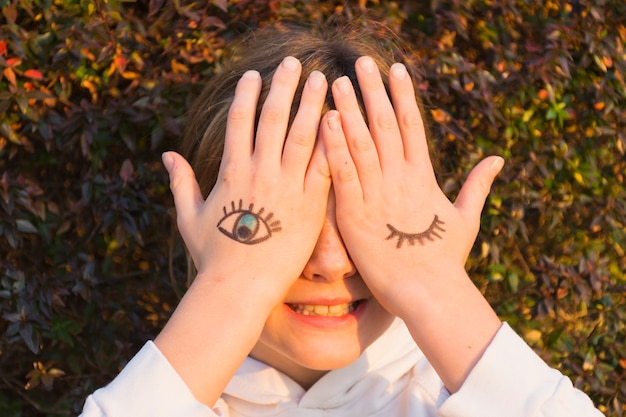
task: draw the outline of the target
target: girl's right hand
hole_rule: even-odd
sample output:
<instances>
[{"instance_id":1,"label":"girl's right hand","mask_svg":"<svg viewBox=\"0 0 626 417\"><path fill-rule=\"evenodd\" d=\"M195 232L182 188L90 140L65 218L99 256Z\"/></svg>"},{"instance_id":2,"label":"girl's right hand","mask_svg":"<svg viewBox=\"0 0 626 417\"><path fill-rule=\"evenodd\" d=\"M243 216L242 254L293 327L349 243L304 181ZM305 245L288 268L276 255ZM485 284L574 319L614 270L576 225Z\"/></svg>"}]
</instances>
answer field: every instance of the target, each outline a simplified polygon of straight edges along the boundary
<instances>
[{"instance_id":1,"label":"girl's right hand","mask_svg":"<svg viewBox=\"0 0 626 417\"><path fill-rule=\"evenodd\" d=\"M322 106L326 96L327 82L321 73L313 72L306 81L297 114L287 135L289 115L301 72L300 62L288 56L276 70L256 128L255 123L256 110L261 88L261 79L257 71L248 71L239 81L228 117L224 151L217 182L208 198L204 201L190 165L177 153L164 153L163 160L168 170L176 208L179 229L198 271L198 275L155 342L158 347L198 400L209 406L213 405L257 341L268 315L283 299L289 288L300 275L314 248L324 222L330 186L330 175L324 154L315 144Z\"/></svg>"},{"instance_id":2,"label":"girl's right hand","mask_svg":"<svg viewBox=\"0 0 626 417\"><path fill-rule=\"evenodd\" d=\"M266 294L276 302L299 275L313 250L321 229L326 209L330 180L324 155L315 145L320 116L328 85L322 73L313 71L304 87L301 103L291 129L287 132L289 115L301 72L300 62L292 57L286 57L276 70L268 96L263 106L258 125L255 130L255 115L261 87L261 78L257 71L247 71L240 80L228 116L224 152L216 185L205 202L189 164L178 154L171 152L164 154L164 162L168 170L176 207L178 227L198 271L198 281L243 279L242 285L258 283L268 290Z\"/></svg>"}]
</instances>

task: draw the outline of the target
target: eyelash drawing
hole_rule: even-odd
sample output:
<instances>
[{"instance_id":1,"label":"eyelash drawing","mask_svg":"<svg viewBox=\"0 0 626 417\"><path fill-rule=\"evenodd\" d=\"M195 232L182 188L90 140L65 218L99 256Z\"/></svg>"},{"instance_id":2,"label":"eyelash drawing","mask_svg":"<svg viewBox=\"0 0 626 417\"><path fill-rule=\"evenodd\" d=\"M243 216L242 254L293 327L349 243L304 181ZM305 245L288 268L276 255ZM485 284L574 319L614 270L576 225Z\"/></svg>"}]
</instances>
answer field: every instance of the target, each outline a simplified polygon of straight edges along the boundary
<instances>
[{"instance_id":1,"label":"eyelash drawing","mask_svg":"<svg viewBox=\"0 0 626 417\"><path fill-rule=\"evenodd\" d=\"M392 233L385 239L388 240L397 237L398 241L395 248L400 248L405 240L407 240L412 247L417 239L420 245L424 245L424 240L433 241L435 237L442 239L442 238L438 231L445 232L445 229L440 226L446 223L441 221L437 215L435 215L433 220L428 229L420 233L408 233L400 231L388 223L387 226Z\"/></svg>"},{"instance_id":2,"label":"eyelash drawing","mask_svg":"<svg viewBox=\"0 0 626 417\"><path fill-rule=\"evenodd\" d=\"M223 207L224 215L218 222L217 227L224 235L238 242L250 245L262 242L270 238L273 232L281 231L280 220L270 221L274 218L272 211L264 218L260 216L265 212L263 207L256 213L253 212L254 204L250 204L247 209L244 209L242 200L240 199L237 208L234 201L231 202L231 209L230 214L227 210L226 206Z\"/></svg>"}]
</instances>

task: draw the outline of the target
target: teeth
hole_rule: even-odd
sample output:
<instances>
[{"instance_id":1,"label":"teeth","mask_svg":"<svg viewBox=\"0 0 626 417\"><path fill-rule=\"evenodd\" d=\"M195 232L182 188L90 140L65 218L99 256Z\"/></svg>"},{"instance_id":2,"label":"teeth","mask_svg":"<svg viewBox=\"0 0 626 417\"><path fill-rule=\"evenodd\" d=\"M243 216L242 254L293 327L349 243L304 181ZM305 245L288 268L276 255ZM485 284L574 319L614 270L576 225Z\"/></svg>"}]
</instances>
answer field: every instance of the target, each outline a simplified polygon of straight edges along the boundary
<instances>
[{"instance_id":1,"label":"teeth","mask_svg":"<svg viewBox=\"0 0 626 417\"><path fill-rule=\"evenodd\" d=\"M350 313L354 311L358 305L358 301L356 302L327 306L329 305L317 305L295 304L288 304L289 307L298 314L315 316L332 317L339 317Z\"/></svg>"}]
</instances>

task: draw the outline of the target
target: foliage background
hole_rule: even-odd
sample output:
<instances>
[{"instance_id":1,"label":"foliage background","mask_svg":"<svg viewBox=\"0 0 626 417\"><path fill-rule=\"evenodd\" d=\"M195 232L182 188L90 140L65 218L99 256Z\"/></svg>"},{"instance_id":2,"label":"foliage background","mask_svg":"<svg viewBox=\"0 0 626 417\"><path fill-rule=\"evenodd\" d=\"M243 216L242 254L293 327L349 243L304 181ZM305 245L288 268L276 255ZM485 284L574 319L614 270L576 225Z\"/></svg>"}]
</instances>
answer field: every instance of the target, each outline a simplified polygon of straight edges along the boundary
<instances>
[{"instance_id":1,"label":"foliage background","mask_svg":"<svg viewBox=\"0 0 626 417\"><path fill-rule=\"evenodd\" d=\"M422 70L418 81L428 105L442 158L441 185L453 198L470 167L486 154L499 153L508 161L491 194L483 218L483 226L467 268L497 310L549 363L567 373L578 387L589 393L607 416L623 416L626 410L625 292L626 288L626 157L626 4L621 0L486 0L376 1L214 0L206 3L183 0L0 0L0 385L0 416L77 415L87 394L111 380L147 339L156 336L185 287L185 253L171 223L171 198L159 153L176 145L187 107L203 81L219 68L223 50L241 32L283 17L324 22L328 18L352 20L364 12L394 28L409 43Z\"/></svg>"}]
</instances>

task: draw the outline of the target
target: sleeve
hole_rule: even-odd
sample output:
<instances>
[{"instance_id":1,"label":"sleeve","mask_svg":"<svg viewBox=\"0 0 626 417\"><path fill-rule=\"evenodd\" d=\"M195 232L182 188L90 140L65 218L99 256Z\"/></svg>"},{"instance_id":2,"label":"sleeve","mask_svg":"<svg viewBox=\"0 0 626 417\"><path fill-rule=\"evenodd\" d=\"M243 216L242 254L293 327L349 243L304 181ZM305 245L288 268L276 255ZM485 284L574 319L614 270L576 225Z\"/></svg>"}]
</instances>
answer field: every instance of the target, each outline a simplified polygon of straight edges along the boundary
<instances>
[{"instance_id":1,"label":"sleeve","mask_svg":"<svg viewBox=\"0 0 626 417\"><path fill-rule=\"evenodd\" d=\"M153 342L147 342L144 346L115 379L108 385L98 390L88 397L85 403L81 417L125 417L129 416L138 417L146 416L155 417L169 417L177 415L189 417L228 417L217 408L213 410L197 401L184 382Z\"/></svg>"},{"instance_id":2,"label":"sleeve","mask_svg":"<svg viewBox=\"0 0 626 417\"><path fill-rule=\"evenodd\" d=\"M479 361L470 373L459 391L451 395L444 388L437 403L440 417L499 417L503 416L516 417L603 417L602 413L596 409L588 396L573 386L569 378L547 365L508 325L504 323Z\"/></svg>"}]
</instances>

